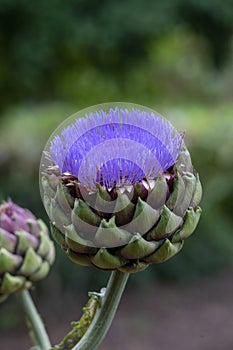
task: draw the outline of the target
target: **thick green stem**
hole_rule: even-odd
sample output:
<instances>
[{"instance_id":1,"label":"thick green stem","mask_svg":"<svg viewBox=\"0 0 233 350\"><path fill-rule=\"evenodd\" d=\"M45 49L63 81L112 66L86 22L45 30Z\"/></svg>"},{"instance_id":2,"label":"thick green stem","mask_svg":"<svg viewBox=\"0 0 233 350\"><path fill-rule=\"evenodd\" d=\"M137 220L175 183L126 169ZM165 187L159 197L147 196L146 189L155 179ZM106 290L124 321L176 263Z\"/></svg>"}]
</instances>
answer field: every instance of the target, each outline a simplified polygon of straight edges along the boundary
<instances>
[{"instance_id":1,"label":"thick green stem","mask_svg":"<svg viewBox=\"0 0 233 350\"><path fill-rule=\"evenodd\" d=\"M18 293L18 298L23 308L28 321L29 321L30 327L30 331L32 331L35 338L37 342L41 349L42 350L47 350L52 347L51 346L49 338L44 326L44 325L38 312L33 302L29 292L27 291L29 290L24 290Z\"/></svg>"},{"instance_id":2,"label":"thick green stem","mask_svg":"<svg viewBox=\"0 0 233 350\"><path fill-rule=\"evenodd\" d=\"M115 314L123 292L127 281L130 274L117 271L112 272L112 273L107 286L105 294L102 300L101 306L97 312L90 326L85 334L78 343L72 350L96 350L104 338L107 332L110 327Z\"/></svg>"}]
</instances>

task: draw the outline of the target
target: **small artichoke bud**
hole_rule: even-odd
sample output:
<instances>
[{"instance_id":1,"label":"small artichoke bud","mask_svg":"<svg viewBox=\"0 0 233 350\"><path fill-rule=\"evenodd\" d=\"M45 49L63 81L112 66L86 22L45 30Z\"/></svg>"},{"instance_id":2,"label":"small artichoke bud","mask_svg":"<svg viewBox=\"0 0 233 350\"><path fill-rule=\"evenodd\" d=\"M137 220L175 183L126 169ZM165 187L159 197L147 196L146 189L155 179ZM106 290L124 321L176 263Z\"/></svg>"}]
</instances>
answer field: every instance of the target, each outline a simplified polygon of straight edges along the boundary
<instances>
[{"instance_id":1,"label":"small artichoke bud","mask_svg":"<svg viewBox=\"0 0 233 350\"><path fill-rule=\"evenodd\" d=\"M54 260L55 254L54 246L48 235L48 229L42 220L36 218L29 210L21 208L10 200L0 204L0 301L4 300L8 295L23 289L30 288L33 282L45 278Z\"/></svg>"},{"instance_id":2,"label":"small artichoke bud","mask_svg":"<svg viewBox=\"0 0 233 350\"><path fill-rule=\"evenodd\" d=\"M198 175L193 167L190 155L183 141L184 133L178 133L170 123L154 111L142 106L121 103L100 105L81 111L67 120L66 127L62 126L55 131L49 140L42 155L40 187L43 203L50 218L53 236L71 260L84 266L93 266L106 271L117 270L132 273L143 270L150 264L163 262L171 258L182 249L184 241L194 232L200 217L201 211L199 204L202 194L201 184ZM12 239L7 245L15 246Z\"/></svg>"}]
</instances>

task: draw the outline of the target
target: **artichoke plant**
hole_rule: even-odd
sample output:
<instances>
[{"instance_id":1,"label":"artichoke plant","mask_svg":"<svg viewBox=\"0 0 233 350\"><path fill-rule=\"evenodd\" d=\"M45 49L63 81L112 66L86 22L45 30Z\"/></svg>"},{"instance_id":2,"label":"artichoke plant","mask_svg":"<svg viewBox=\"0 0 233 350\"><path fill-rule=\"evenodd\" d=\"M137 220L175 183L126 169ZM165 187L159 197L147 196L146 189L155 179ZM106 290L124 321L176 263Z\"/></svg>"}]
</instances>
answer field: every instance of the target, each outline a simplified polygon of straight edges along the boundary
<instances>
[{"instance_id":1,"label":"artichoke plant","mask_svg":"<svg viewBox=\"0 0 233 350\"><path fill-rule=\"evenodd\" d=\"M48 229L42 220L38 219L28 210L20 207L10 200L0 204L0 301L4 300L9 294L22 290L30 288L33 282L44 278L47 274L54 260L55 252L53 243L50 239L48 233Z\"/></svg>"},{"instance_id":2,"label":"artichoke plant","mask_svg":"<svg viewBox=\"0 0 233 350\"><path fill-rule=\"evenodd\" d=\"M199 177L193 167L189 153L183 141L184 133L179 134L168 121L151 110L141 106L128 104L98 105L94 109L87 109L72 117L51 136L43 154L41 164L41 192L44 205L50 218L53 235L55 239L74 262L86 266L93 266L103 270L118 270L131 273L145 269L150 263L161 263L172 257L181 250L185 239L193 233L200 217L201 211L199 204L202 193Z\"/></svg>"}]
</instances>

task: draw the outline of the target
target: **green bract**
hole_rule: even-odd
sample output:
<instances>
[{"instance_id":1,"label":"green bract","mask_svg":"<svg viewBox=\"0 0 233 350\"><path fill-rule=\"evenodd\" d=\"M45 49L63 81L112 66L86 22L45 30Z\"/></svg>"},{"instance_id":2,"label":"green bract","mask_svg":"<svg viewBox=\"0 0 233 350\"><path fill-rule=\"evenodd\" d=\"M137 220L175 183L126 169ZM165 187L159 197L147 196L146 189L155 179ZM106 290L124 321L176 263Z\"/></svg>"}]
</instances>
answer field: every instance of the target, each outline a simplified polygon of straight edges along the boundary
<instances>
[{"instance_id":1,"label":"green bract","mask_svg":"<svg viewBox=\"0 0 233 350\"><path fill-rule=\"evenodd\" d=\"M0 204L0 301L4 300L9 294L31 287L32 283L45 277L49 271L50 267L54 260L55 254L53 242L50 240L47 227L42 220L38 219L29 211L20 207L9 200Z\"/></svg>"},{"instance_id":2,"label":"green bract","mask_svg":"<svg viewBox=\"0 0 233 350\"><path fill-rule=\"evenodd\" d=\"M49 174L43 174L42 179L43 192L46 209L50 217L53 236L67 254L72 261L85 266L94 266L103 270L118 270L132 273L145 269L150 263L161 263L172 257L181 250L185 239L191 235L197 226L201 213L201 209L198 205L201 199L202 191L200 180L191 163L190 155L186 148L183 148L174 166L153 180L145 180L141 183L137 182L132 186L111 191L99 185L96 192L90 192L80 184L76 176L56 174L56 169Z\"/></svg>"}]
</instances>

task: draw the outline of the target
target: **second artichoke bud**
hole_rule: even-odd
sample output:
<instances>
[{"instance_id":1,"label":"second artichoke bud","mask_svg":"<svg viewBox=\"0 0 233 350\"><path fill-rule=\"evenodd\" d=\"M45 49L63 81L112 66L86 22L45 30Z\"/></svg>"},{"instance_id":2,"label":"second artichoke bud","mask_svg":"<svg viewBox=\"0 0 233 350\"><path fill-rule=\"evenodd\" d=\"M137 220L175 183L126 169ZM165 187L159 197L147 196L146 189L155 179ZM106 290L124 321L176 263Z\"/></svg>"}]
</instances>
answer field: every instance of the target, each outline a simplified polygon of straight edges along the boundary
<instances>
[{"instance_id":1,"label":"second artichoke bud","mask_svg":"<svg viewBox=\"0 0 233 350\"><path fill-rule=\"evenodd\" d=\"M184 240L192 234L196 227L201 213L199 205L202 193L199 177L193 168L189 153L183 142L183 135L178 133L169 122L144 107L127 104L105 105L95 106L95 111L87 110L74 117L69 125L53 135L48 143L41 162L41 191L44 204L51 221L52 231L55 238L72 260L82 265L93 266L105 270L118 270L126 272L136 272L142 270L152 263L161 263L172 257L182 248Z\"/></svg>"},{"instance_id":2,"label":"second artichoke bud","mask_svg":"<svg viewBox=\"0 0 233 350\"><path fill-rule=\"evenodd\" d=\"M48 235L48 230L45 224L42 220L38 219L28 210L20 207L10 200L0 204L0 301L4 300L8 295L21 290L30 288L34 282L44 278L47 274L54 260L55 254L54 246Z\"/></svg>"}]
</instances>

